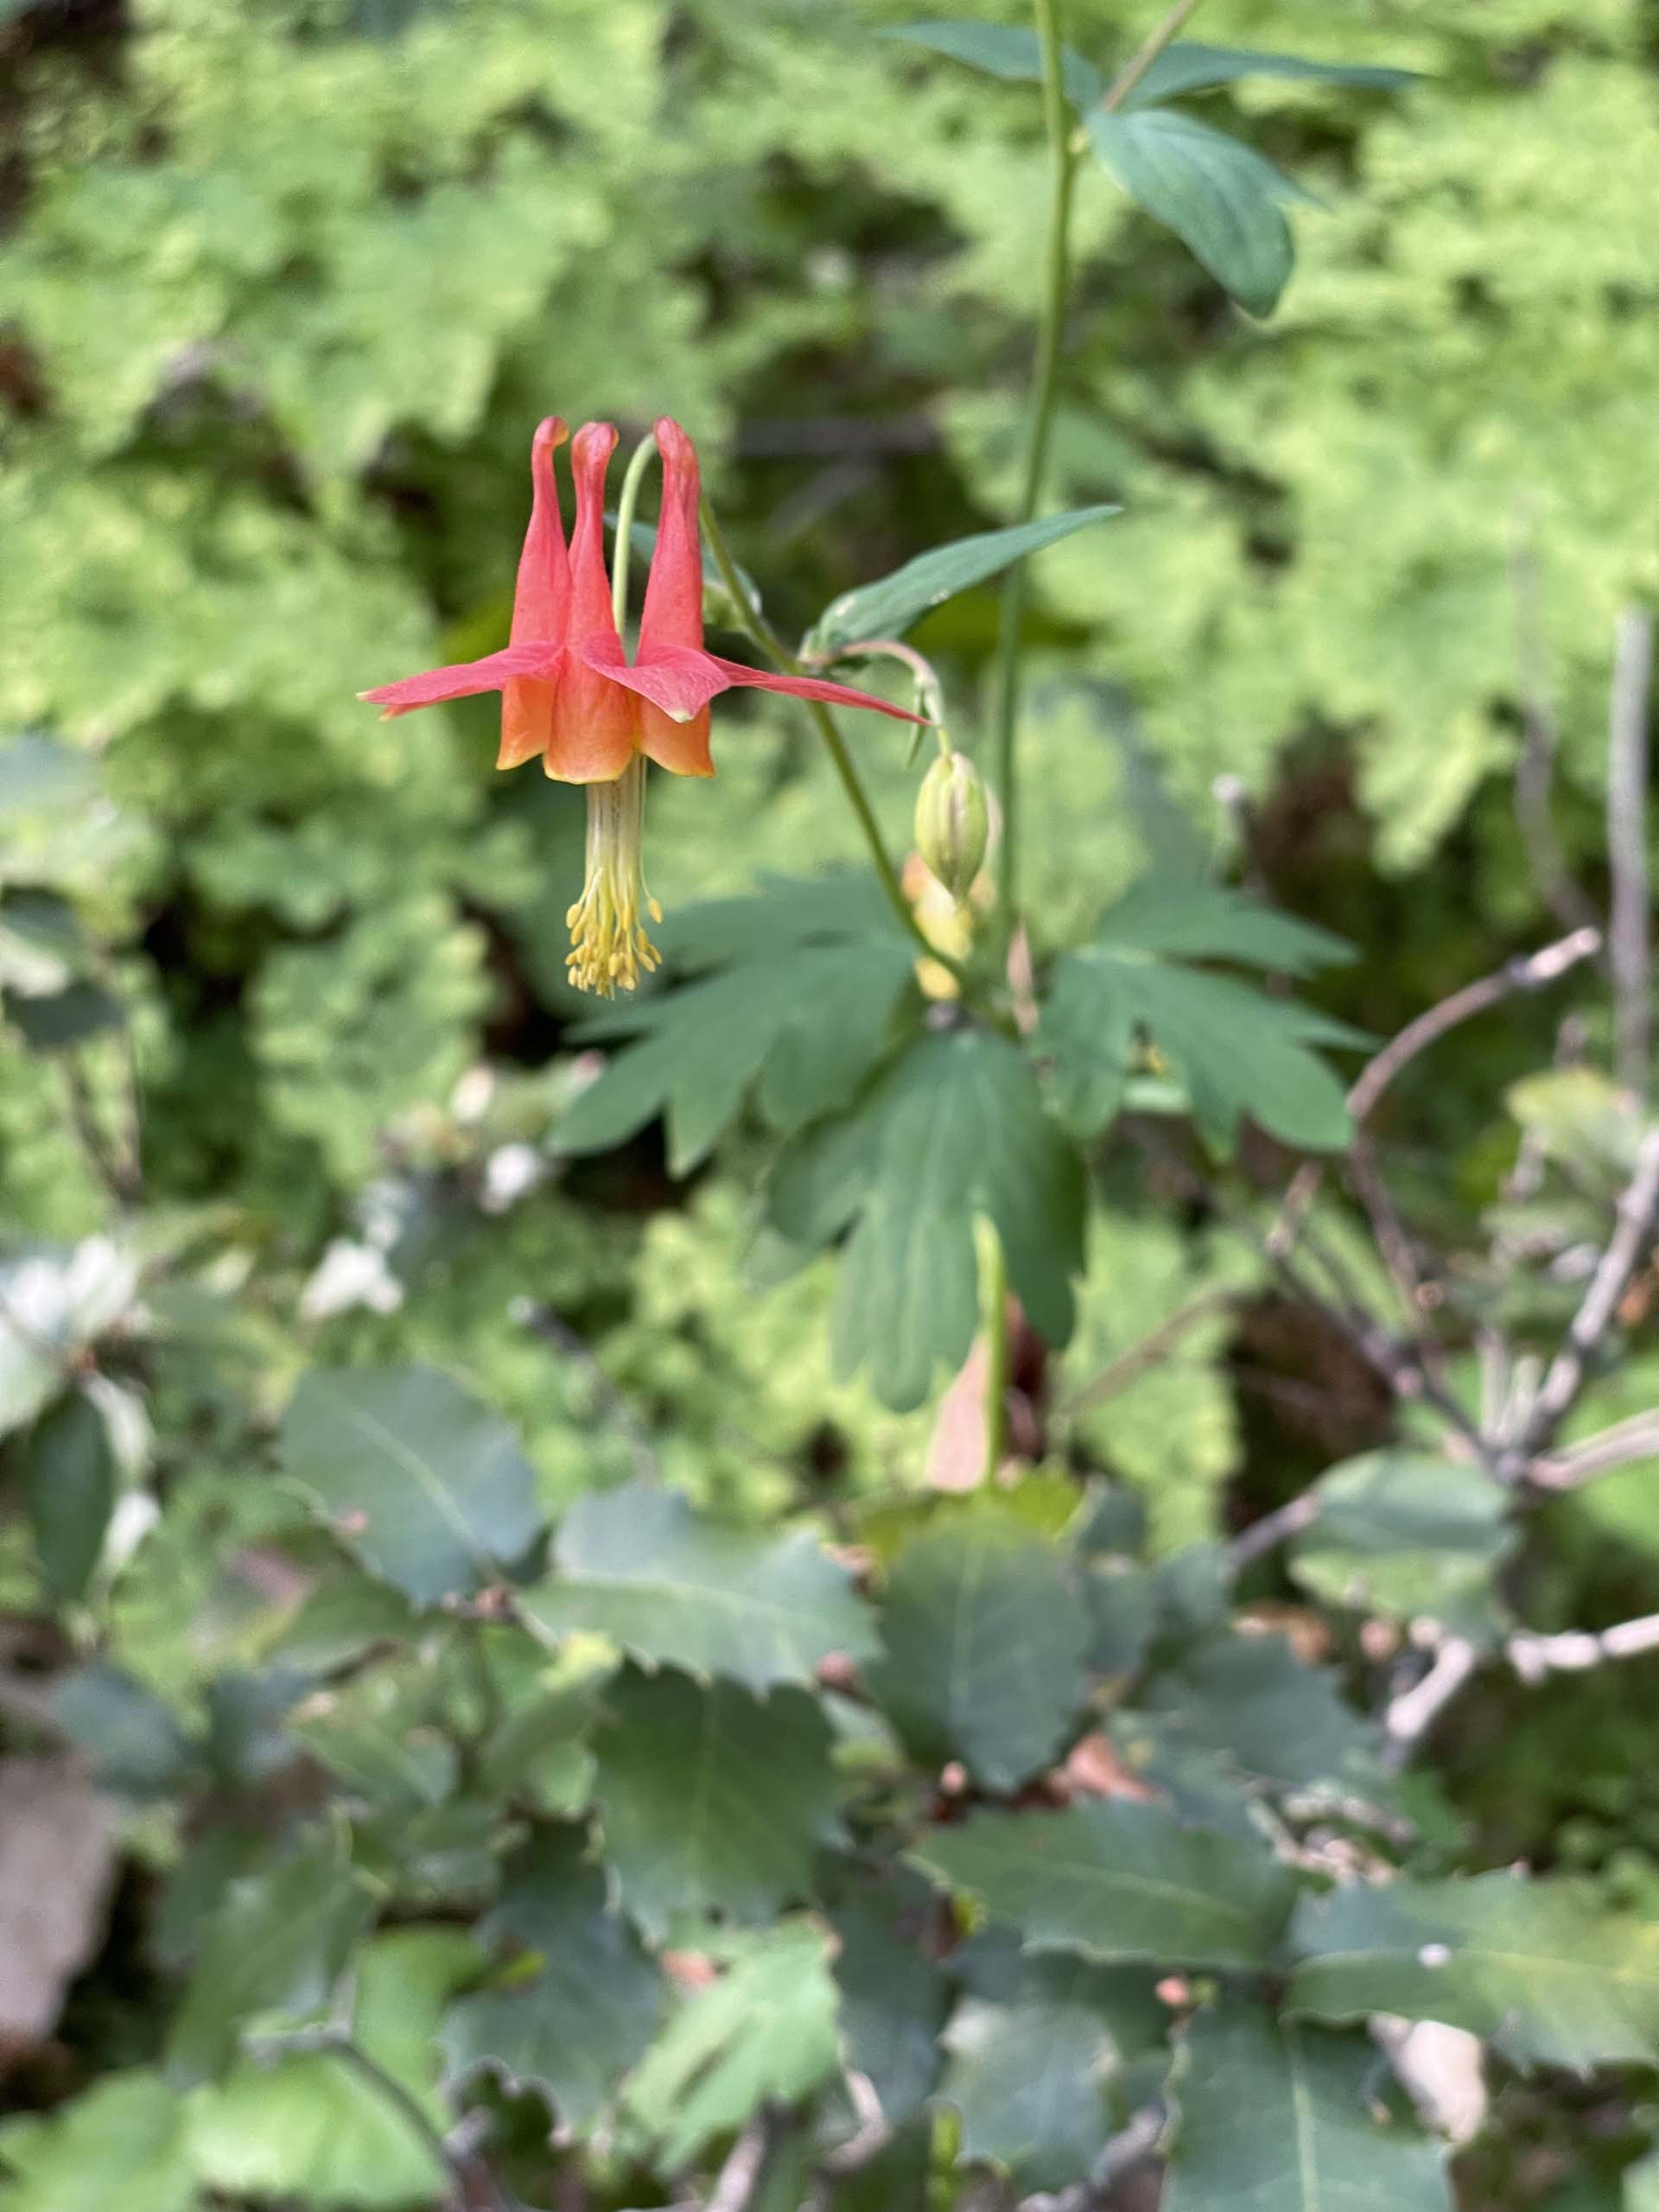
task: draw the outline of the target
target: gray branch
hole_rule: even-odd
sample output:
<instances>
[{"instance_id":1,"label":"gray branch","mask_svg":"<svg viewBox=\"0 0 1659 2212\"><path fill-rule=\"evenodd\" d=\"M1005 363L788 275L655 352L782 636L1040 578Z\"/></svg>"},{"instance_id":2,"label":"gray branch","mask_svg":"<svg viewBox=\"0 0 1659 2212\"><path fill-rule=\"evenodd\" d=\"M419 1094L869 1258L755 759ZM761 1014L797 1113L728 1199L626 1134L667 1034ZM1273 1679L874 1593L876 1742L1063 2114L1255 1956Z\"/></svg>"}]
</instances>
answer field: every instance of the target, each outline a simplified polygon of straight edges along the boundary
<instances>
[{"instance_id":1,"label":"gray branch","mask_svg":"<svg viewBox=\"0 0 1659 2212\"><path fill-rule=\"evenodd\" d=\"M1648 714L1653 658L1653 623L1646 610L1627 607L1618 619L1611 699L1606 807L1611 893L1609 949L1615 1012L1617 1071L1637 1100L1645 1100L1650 1084L1652 1042L1652 957L1647 828L1649 763Z\"/></svg>"},{"instance_id":2,"label":"gray branch","mask_svg":"<svg viewBox=\"0 0 1659 2212\"><path fill-rule=\"evenodd\" d=\"M1514 1449L1503 1456L1503 1470L1512 1480L1524 1478L1533 1462L1553 1440L1586 1383L1592 1358L1617 1318L1618 1307L1659 1227L1659 1128L1650 1128L1638 1150L1635 1171L1618 1204L1617 1224L1561 1346L1551 1362Z\"/></svg>"}]
</instances>

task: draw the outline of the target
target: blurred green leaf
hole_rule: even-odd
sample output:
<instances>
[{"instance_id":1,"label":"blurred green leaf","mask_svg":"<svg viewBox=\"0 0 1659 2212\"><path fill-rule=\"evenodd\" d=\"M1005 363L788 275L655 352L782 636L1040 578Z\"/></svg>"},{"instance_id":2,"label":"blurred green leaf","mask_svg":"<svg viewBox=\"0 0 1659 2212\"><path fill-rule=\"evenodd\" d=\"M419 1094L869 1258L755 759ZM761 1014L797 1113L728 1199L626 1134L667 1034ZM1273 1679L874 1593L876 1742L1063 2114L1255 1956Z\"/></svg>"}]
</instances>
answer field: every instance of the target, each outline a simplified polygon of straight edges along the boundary
<instances>
[{"instance_id":1,"label":"blurred green leaf","mask_svg":"<svg viewBox=\"0 0 1659 2212\"><path fill-rule=\"evenodd\" d=\"M1308 1047L1364 1042L1358 1032L1292 1001L1270 997L1235 980L1188 967L1172 956L1178 948L1252 964L1288 963L1294 971L1338 957L1337 940L1205 887L1142 883L1103 918L1096 943L1060 960L1032 1046L1052 1063L1052 1086L1062 1118L1081 1136L1096 1132L1119 1110L1145 1034L1185 1081L1194 1117L1212 1149L1231 1152L1240 1116L1248 1115L1287 1142L1320 1150L1345 1145L1351 1132L1343 1086Z\"/></svg>"},{"instance_id":2,"label":"blurred green leaf","mask_svg":"<svg viewBox=\"0 0 1659 2212\"><path fill-rule=\"evenodd\" d=\"M1100 924L1102 938L1116 948L1131 949L1166 959L1222 961L1302 977L1331 966L1350 964L1357 957L1354 946L1328 931L1270 907L1232 887L1150 874L1141 878L1114 905Z\"/></svg>"},{"instance_id":3,"label":"blurred green leaf","mask_svg":"<svg viewBox=\"0 0 1659 2212\"><path fill-rule=\"evenodd\" d=\"M1465 1634L1491 1635L1501 1628L1503 1617L1493 1586L1494 1573L1519 1541L1510 1519L1510 1499L1502 1487L1473 1465L1402 1452L1386 1451L1367 1454L1326 1471L1315 1487L1319 1516L1292 1546L1291 1570L1298 1582L1327 1604L1402 1619L1426 1617L1451 1625Z\"/></svg>"},{"instance_id":4,"label":"blurred green leaf","mask_svg":"<svg viewBox=\"0 0 1659 2212\"><path fill-rule=\"evenodd\" d=\"M978 22L944 19L914 22L882 30L880 36L926 48L1004 80L1039 82L1043 75L1042 48L1036 34L1027 29ZM1063 78L1067 96L1081 108L1102 98L1105 87L1096 67L1072 48L1065 47L1062 54Z\"/></svg>"},{"instance_id":5,"label":"blurred green leaf","mask_svg":"<svg viewBox=\"0 0 1659 2212\"><path fill-rule=\"evenodd\" d=\"M1177 41L1157 55L1123 103L1125 111L1250 77L1313 81L1359 89L1389 91L1402 89L1419 80L1417 72L1396 67L1319 60L1253 49Z\"/></svg>"},{"instance_id":6,"label":"blurred green leaf","mask_svg":"<svg viewBox=\"0 0 1659 2212\"><path fill-rule=\"evenodd\" d=\"M199 2202L195 2169L188 2151L183 2100L158 2075L145 2072L111 2073L49 2116L14 2117L0 2124L0 2163L12 2177L0 2186L0 2202L8 2212L195 2212Z\"/></svg>"},{"instance_id":7,"label":"blurred green leaf","mask_svg":"<svg viewBox=\"0 0 1659 2212\"><path fill-rule=\"evenodd\" d=\"M443 2021L442 2042L449 2078L459 2085L480 2067L495 2073L510 2091L534 2088L545 2097L562 2126L583 2131L611 2104L619 2083L652 2039L663 2005L664 1981L630 1928L607 1904L603 1872L588 1855L585 1830L543 1827L517 1850L505 1868L501 1901L479 1929L481 1942L509 1947L513 1960L505 1975L452 2004Z\"/></svg>"},{"instance_id":8,"label":"blurred green leaf","mask_svg":"<svg viewBox=\"0 0 1659 2212\"><path fill-rule=\"evenodd\" d=\"M1659 2063L1659 1924L1607 1914L1593 1890L1566 1880L1531 1881L1501 1871L1459 1879L1357 1884L1300 1904L1290 1935L1297 1964L1288 1997L1295 2011L1344 2020L1376 2011L1441 2021L1492 2040L1514 2063L1586 2069L1602 2064Z\"/></svg>"},{"instance_id":9,"label":"blurred green leaf","mask_svg":"<svg viewBox=\"0 0 1659 2212\"><path fill-rule=\"evenodd\" d=\"M429 2143L385 2089L334 2053L296 2053L270 2061L244 2060L221 2086L195 2094L190 2103L190 2150L204 2182L228 2196L300 2202L321 2212L397 2212L432 2201L445 2178ZM444 1999L477 1961L471 1936L458 1928L428 1926L387 1930L363 1946L354 1963L351 2031L357 2046L405 2093L436 2130L448 2123L438 2094L435 2034Z\"/></svg>"},{"instance_id":10,"label":"blurred green leaf","mask_svg":"<svg viewBox=\"0 0 1659 2212\"><path fill-rule=\"evenodd\" d=\"M1277 2019L1265 2005L1240 1993L1198 2014L1185 2035L1185 2060L1177 2090L1178 2123L1169 2163L1166 2212L1452 2212L1443 2151L1402 2120L1380 2125L1375 2108L1376 2050L1368 2040Z\"/></svg>"},{"instance_id":11,"label":"blurred green leaf","mask_svg":"<svg viewBox=\"0 0 1659 2212\"><path fill-rule=\"evenodd\" d=\"M86 956L86 940L75 912L68 901L51 892L12 891L0 899L0 988L25 1000L61 994L74 980Z\"/></svg>"},{"instance_id":12,"label":"blurred green leaf","mask_svg":"<svg viewBox=\"0 0 1659 2212\"><path fill-rule=\"evenodd\" d=\"M69 1674L53 1695L54 1717L70 1738L92 1758L98 1781L111 1790L143 1799L162 1796L180 1783L194 1764L193 1748L175 1713L165 1701L112 1662L99 1658Z\"/></svg>"},{"instance_id":13,"label":"blurred green leaf","mask_svg":"<svg viewBox=\"0 0 1659 2212\"><path fill-rule=\"evenodd\" d=\"M1145 1960L1195 1967L1244 1967L1262 1966L1274 1948L1294 1891L1292 1877L1262 1847L1254 1851L1234 1838L1183 1825L1173 1815L1147 1804L1115 1801L1075 1804L1058 1813L976 1812L960 1826L932 1829L912 1854L916 1863L944 1886L976 1897L995 1919L1010 1923L1033 1948L1076 1949L1097 1961Z\"/></svg>"},{"instance_id":14,"label":"blurred green leaf","mask_svg":"<svg viewBox=\"0 0 1659 2212\"><path fill-rule=\"evenodd\" d=\"M615 1872L624 1906L652 1940L664 1941L677 1916L715 1910L742 1922L763 1918L811 1892L812 1853L832 1834L838 1784L830 1762L831 1732L817 1700L796 1689L779 1689L763 1701L725 1681L705 1687L671 1671L649 1676L630 1669L607 1693L607 1716L595 1738L604 1856Z\"/></svg>"},{"instance_id":15,"label":"blurred green leaf","mask_svg":"<svg viewBox=\"0 0 1659 2212\"><path fill-rule=\"evenodd\" d=\"M1344 1703L1332 1673L1305 1663L1283 1636L1238 1630L1190 1643L1139 1689L1135 1703L1157 1717L1160 1732L1172 1743L1216 1756L1236 1770L1290 1789L1332 1783L1380 1788L1375 1727Z\"/></svg>"},{"instance_id":16,"label":"blurred green leaf","mask_svg":"<svg viewBox=\"0 0 1659 2212\"><path fill-rule=\"evenodd\" d=\"M1155 1591L1147 1570L1126 1561L1109 1559L1090 1559L1082 1565L1079 1586L1090 1625L1085 1662L1092 1672L1110 1676L1129 1675L1139 1667L1152 1636L1156 1618Z\"/></svg>"},{"instance_id":17,"label":"blurred green leaf","mask_svg":"<svg viewBox=\"0 0 1659 2212\"><path fill-rule=\"evenodd\" d=\"M222 2076L237 2054L239 2036L256 2018L277 2014L291 2022L321 2009L376 1908L369 1891L344 1859L334 1835L317 1831L283 1865L235 1882L208 1929L181 2008L172 2024L167 2044L168 2075L181 2086Z\"/></svg>"},{"instance_id":18,"label":"blurred green leaf","mask_svg":"<svg viewBox=\"0 0 1659 2212\"><path fill-rule=\"evenodd\" d=\"M639 1483L578 1499L562 1522L554 1541L554 1574L520 1594L519 1609L531 1624L554 1637L575 1630L596 1631L646 1665L671 1664L700 1678L722 1675L760 1694L781 1681L811 1685L819 1662L834 1651L860 1661L879 1648L868 1611L853 1592L849 1577L805 1532L775 1537L726 1526L697 1516L685 1498L662 1487Z\"/></svg>"},{"instance_id":19,"label":"blurred green leaf","mask_svg":"<svg viewBox=\"0 0 1659 2212\"><path fill-rule=\"evenodd\" d=\"M1084 1701L1089 1627L1084 1608L1059 1552L1007 1514L986 1507L935 1523L902 1546L891 1567L880 1618L885 1656L865 1672L867 1686L918 1757L937 1766L955 1757L993 1790L1010 1791L1053 1758Z\"/></svg>"},{"instance_id":20,"label":"blurred green leaf","mask_svg":"<svg viewBox=\"0 0 1659 2212\"><path fill-rule=\"evenodd\" d=\"M1027 556L1122 512L1115 504L1084 507L966 537L917 556L888 576L844 594L830 603L806 638L803 648L809 656L833 658L847 647L868 639L900 637L925 611L999 573Z\"/></svg>"},{"instance_id":21,"label":"blurred green leaf","mask_svg":"<svg viewBox=\"0 0 1659 2212\"><path fill-rule=\"evenodd\" d=\"M950 2056L938 2097L956 2108L961 2121L960 2158L989 2162L1012 2175L1024 2190L1060 2190L1086 2178L1114 2128L1113 2085L1120 2058L1111 2025L1109 2003L1114 1985L1111 1972L1074 1956L1031 1959L1010 2001L1001 2002L969 1996L953 2014L944 2038Z\"/></svg>"},{"instance_id":22,"label":"blurred green leaf","mask_svg":"<svg viewBox=\"0 0 1659 2212\"><path fill-rule=\"evenodd\" d=\"M61 990L34 995L3 995L3 1010L32 1049L41 1053L67 1050L123 1025L126 1014L121 1001L97 984L76 982Z\"/></svg>"},{"instance_id":23,"label":"blurred green leaf","mask_svg":"<svg viewBox=\"0 0 1659 2212\"><path fill-rule=\"evenodd\" d=\"M1178 111L1152 107L1116 114L1096 106L1085 117L1089 134L1102 163L1137 205L1181 238L1202 264L1250 313L1264 318L1275 308L1292 270L1294 246L1281 203L1305 195L1255 150Z\"/></svg>"},{"instance_id":24,"label":"blurred green leaf","mask_svg":"<svg viewBox=\"0 0 1659 2212\"><path fill-rule=\"evenodd\" d=\"M541 1527L533 1472L509 1424L433 1369L311 1370L302 1376L283 1416L278 1443L285 1471L312 1497L341 1539L372 1569L419 1605L470 1592L501 1576L530 1549Z\"/></svg>"},{"instance_id":25,"label":"blurred green leaf","mask_svg":"<svg viewBox=\"0 0 1659 2212\"><path fill-rule=\"evenodd\" d=\"M629 2113L658 2145L662 2164L669 2171L683 2165L713 2138L738 2129L766 2103L796 2103L830 2077L839 2067L836 1988L830 1974L826 1932L814 1921L787 1918L765 1932L730 1942L728 1970L683 2003L632 2076L626 2094Z\"/></svg>"},{"instance_id":26,"label":"blurred green leaf","mask_svg":"<svg viewBox=\"0 0 1659 2212\"><path fill-rule=\"evenodd\" d=\"M787 1237L814 1250L852 1227L842 1264L834 1328L836 1367L844 1375L864 1364L882 1402L901 1410L921 1402L940 1368L960 1366L975 1333L978 1313L975 1217L988 1217L1002 1243L1010 1283L1038 1330L1052 1344L1065 1342L1075 1311L1071 1279L1083 1267L1083 1163L1047 1116L1018 1049L1000 1035L968 1028L918 1039L880 1077L850 1114L809 1130L783 1154L770 1187L771 1218Z\"/></svg>"},{"instance_id":27,"label":"blurred green leaf","mask_svg":"<svg viewBox=\"0 0 1659 2212\"><path fill-rule=\"evenodd\" d=\"M920 1947L932 1895L916 1876L852 1886L830 1913L837 1941L834 1971L840 1994L841 2028L849 2064L872 2082L887 2121L896 2127L921 2109L935 2086L941 2065L938 2036L947 2011L947 1990L940 1967Z\"/></svg>"},{"instance_id":28,"label":"blurred green leaf","mask_svg":"<svg viewBox=\"0 0 1659 2212\"><path fill-rule=\"evenodd\" d=\"M84 1594L99 1560L117 1495L117 1472L106 1424L99 1408L82 1393L72 1392L48 1411L30 1432L21 1453L24 1488L40 1564L47 1584L58 1599L73 1601Z\"/></svg>"}]
</instances>

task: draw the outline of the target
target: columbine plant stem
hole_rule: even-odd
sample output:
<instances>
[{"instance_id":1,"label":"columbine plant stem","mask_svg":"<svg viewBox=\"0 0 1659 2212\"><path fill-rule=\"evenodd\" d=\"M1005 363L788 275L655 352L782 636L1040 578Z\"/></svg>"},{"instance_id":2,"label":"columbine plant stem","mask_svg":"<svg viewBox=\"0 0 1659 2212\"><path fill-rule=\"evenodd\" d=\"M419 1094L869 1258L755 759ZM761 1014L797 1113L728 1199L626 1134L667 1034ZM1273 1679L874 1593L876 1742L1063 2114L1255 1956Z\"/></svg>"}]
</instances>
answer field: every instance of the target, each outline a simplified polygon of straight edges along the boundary
<instances>
[{"instance_id":1,"label":"columbine plant stem","mask_svg":"<svg viewBox=\"0 0 1659 2212\"><path fill-rule=\"evenodd\" d=\"M632 527L644 474L658 450L654 433L641 439L630 459L620 493L613 537L612 570L612 600L613 617L619 633L624 632L626 618Z\"/></svg>"},{"instance_id":2,"label":"columbine plant stem","mask_svg":"<svg viewBox=\"0 0 1659 2212\"><path fill-rule=\"evenodd\" d=\"M1077 162L1088 144L1087 133L1069 125L1058 0L1035 0L1036 29L1042 52L1044 116L1052 168L1052 186L1037 345L1025 443L1022 489L1016 521L1033 520L1040 502L1051 437L1069 271L1070 222ZM1016 927L1020 832L1017 752L1021 635L1027 594L1025 563L1011 567L1002 593L995 685L995 728L998 793L1002 814L999 882L1006 935ZM1113 81L1102 103L1110 111L1118 108L1198 6L1201 0L1178 0Z\"/></svg>"},{"instance_id":3,"label":"columbine plant stem","mask_svg":"<svg viewBox=\"0 0 1659 2212\"><path fill-rule=\"evenodd\" d=\"M895 916L927 958L947 969L961 985L964 971L952 957L935 946L923 930L904 891L865 788L831 713L821 701L804 701L832 761L864 835L878 877ZM733 606L737 626L779 671L798 676L807 671L751 601L709 501L705 499L701 505L702 528Z\"/></svg>"},{"instance_id":4,"label":"columbine plant stem","mask_svg":"<svg viewBox=\"0 0 1659 2212\"><path fill-rule=\"evenodd\" d=\"M1031 520L1039 502L1050 440L1069 267L1069 232L1077 156L1070 141L1058 0L1036 0L1037 31L1042 47L1044 117L1052 170L1043 291L1024 454L1022 490L1017 521ZM1019 820L1016 742L1020 685L1020 648L1027 596L1025 563L1011 568L1003 589L1000 623L995 724L998 792L1002 813L998 879L1005 931L1011 934L1015 924L1018 873Z\"/></svg>"}]
</instances>

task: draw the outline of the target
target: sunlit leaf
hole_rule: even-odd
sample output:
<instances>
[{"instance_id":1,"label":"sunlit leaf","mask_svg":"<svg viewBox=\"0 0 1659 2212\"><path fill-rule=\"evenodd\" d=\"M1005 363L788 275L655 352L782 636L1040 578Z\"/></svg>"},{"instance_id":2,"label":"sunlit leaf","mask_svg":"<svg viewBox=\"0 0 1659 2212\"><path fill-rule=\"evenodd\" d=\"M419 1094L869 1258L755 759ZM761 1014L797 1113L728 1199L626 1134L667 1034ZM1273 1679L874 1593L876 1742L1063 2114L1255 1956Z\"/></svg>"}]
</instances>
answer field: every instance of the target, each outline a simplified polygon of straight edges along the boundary
<instances>
[{"instance_id":1,"label":"sunlit leaf","mask_svg":"<svg viewBox=\"0 0 1659 2212\"><path fill-rule=\"evenodd\" d=\"M738 2129L769 2101L786 2105L804 2097L833 2075L840 2064L835 1984L830 1974L826 1932L814 1921L785 1919L768 1930L730 1942L726 1972L684 2001L634 2074L626 2089L629 2112L658 2145L662 2163L670 2171L683 2164L713 2137Z\"/></svg>"},{"instance_id":2,"label":"sunlit leaf","mask_svg":"<svg viewBox=\"0 0 1659 2212\"><path fill-rule=\"evenodd\" d=\"M168 2076L183 2085L222 2075L236 2055L240 2031L256 2015L305 2016L325 2004L353 1945L374 1912L371 1892L342 1856L333 1835L319 1834L276 1870L237 1882L207 1931L194 1974L167 2043Z\"/></svg>"}]
</instances>

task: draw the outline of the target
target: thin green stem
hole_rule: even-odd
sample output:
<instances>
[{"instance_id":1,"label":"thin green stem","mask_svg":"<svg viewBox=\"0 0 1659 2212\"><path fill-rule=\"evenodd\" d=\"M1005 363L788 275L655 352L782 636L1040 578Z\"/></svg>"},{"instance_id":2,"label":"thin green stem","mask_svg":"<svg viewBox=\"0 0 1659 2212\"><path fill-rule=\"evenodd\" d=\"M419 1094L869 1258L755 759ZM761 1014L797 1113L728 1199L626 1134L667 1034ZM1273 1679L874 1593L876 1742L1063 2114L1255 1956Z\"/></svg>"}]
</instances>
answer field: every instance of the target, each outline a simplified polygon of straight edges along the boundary
<instances>
[{"instance_id":1,"label":"thin green stem","mask_svg":"<svg viewBox=\"0 0 1659 2212\"><path fill-rule=\"evenodd\" d=\"M982 1294L987 1350L983 1414L985 1436L982 1479L988 1484L995 1478L1006 1447L1007 1397L1011 1368L1011 1352L1006 1262L1001 1239L988 1222L981 1224L980 1248Z\"/></svg>"},{"instance_id":2,"label":"thin green stem","mask_svg":"<svg viewBox=\"0 0 1659 2212\"><path fill-rule=\"evenodd\" d=\"M1069 270L1069 232L1077 157L1070 143L1058 0L1036 0L1037 29L1042 49L1044 118L1051 158L1052 183L1036 356L1026 435L1021 497L1017 520L1031 520L1039 502L1050 442ZM1021 636L1027 598L1025 563L1011 568L1002 594L998 651L995 725L998 789L1001 811L999 877L1004 928L1010 935L1015 926L1020 828L1017 750Z\"/></svg>"},{"instance_id":3,"label":"thin green stem","mask_svg":"<svg viewBox=\"0 0 1659 2212\"><path fill-rule=\"evenodd\" d=\"M813 720L861 829L880 881L896 918L927 957L946 969L960 984L966 979L961 965L929 940L906 898L861 779L830 710L821 700L803 701ZM708 499L701 506L702 526L742 631L779 671L795 676L807 672L742 589L734 562Z\"/></svg>"},{"instance_id":4,"label":"thin green stem","mask_svg":"<svg viewBox=\"0 0 1659 2212\"><path fill-rule=\"evenodd\" d=\"M619 499L613 536L612 575L613 613L620 633L623 631L626 618L632 525L645 473L657 451L654 434L648 434L638 445L629 461Z\"/></svg>"},{"instance_id":5,"label":"thin green stem","mask_svg":"<svg viewBox=\"0 0 1659 2212\"><path fill-rule=\"evenodd\" d=\"M1069 270L1070 223L1077 163L1088 142L1086 131L1069 129L1058 0L1034 0L1041 54L1044 117L1052 178L1037 346L1027 430L1020 522L1033 519L1040 502L1051 438ZM995 683L995 734L1002 820L999 877L1005 930L1011 936L1016 923L1020 830L1017 746L1021 637L1027 600L1025 563L1009 569L1002 596ZM1115 79L1101 103L1107 111L1117 110L1201 3L1201 0L1177 0Z\"/></svg>"}]
</instances>

